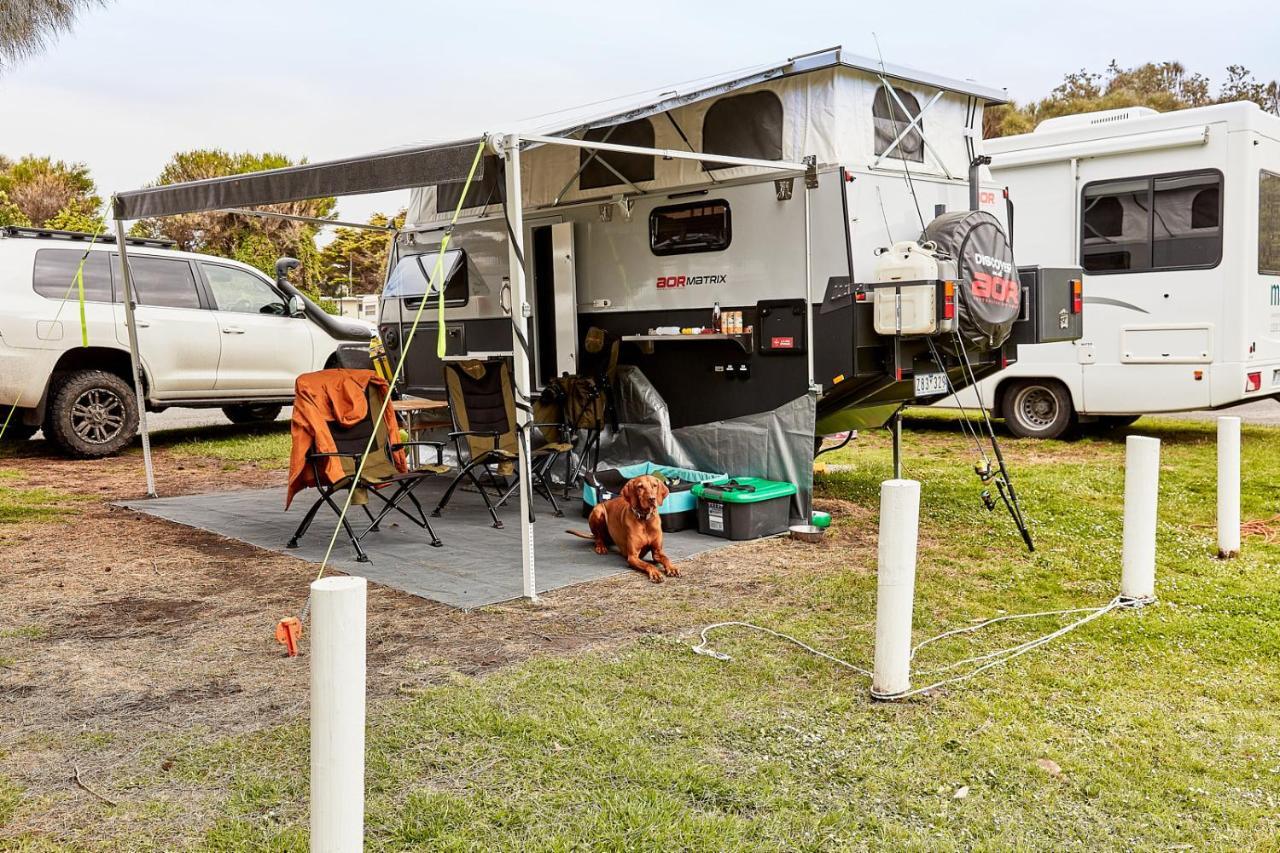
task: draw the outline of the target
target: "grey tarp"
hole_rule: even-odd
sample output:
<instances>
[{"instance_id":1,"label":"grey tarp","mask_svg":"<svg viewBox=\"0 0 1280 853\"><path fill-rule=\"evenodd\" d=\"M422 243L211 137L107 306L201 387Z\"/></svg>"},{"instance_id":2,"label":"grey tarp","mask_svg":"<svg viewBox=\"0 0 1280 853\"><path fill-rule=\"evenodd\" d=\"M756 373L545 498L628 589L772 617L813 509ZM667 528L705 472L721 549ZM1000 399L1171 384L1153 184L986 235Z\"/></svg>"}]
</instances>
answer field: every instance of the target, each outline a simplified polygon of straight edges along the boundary
<instances>
[{"instance_id":1,"label":"grey tarp","mask_svg":"<svg viewBox=\"0 0 1280 853\"><path fill-rule=\"evenodd\" d=\"M115 197L114 218L128 220L234 207L245 207L325 197L371 193L465 180L480 142L479 138L473 140L397 149L363 156L117 193ZM482 178L483 162L477 169L476 179Z\"/></svg>"},{"instance_id":2,"label":"grey tarp","mask_svg":"<svg viewBox=\"0 0 1280 853\"><path fill-rule=\"evenodd\" d=\"M799 491L791 507L792 518L807 518L812 496L816 398L806 394L771 411L672 429L665 401L639 369L625 364L619 367L616 400L620 430L608 432L601 440L600 467L612 467L644 461L712 472L726 472L734 476L751 476L794 483Z\"/></svg>"}]
</instances>

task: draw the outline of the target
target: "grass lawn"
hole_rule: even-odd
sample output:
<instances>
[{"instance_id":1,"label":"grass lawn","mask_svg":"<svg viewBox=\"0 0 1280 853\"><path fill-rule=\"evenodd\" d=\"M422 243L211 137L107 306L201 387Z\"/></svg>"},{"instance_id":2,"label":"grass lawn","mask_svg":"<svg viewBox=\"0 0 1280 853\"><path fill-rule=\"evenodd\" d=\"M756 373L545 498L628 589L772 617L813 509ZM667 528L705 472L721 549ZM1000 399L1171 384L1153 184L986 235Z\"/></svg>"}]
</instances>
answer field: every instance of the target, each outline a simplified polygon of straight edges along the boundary
<instances>
[{"instance_id":1,"label":"grass lawn","mask_svg":"<svg viewBox=\"0 0 1280 853\"><path fill-rule=\"evenodd\" d=\"M763 635L725 630L711 644L734 658L728 663L690 653L702 617L682 633L645 637L615 651L536 659L481 678L463 678L369 709L366 840L369 850L817 850L883 847L918 849L1235 849L1280 847L1280 547L1249 537L1240 560L1216 561L1214 426L1146 419L1130 431L1163 439L1157 581L1159 603L1143 610L1111 613L1035 652L932 695L897 704L871 703L867 680ZM1122 434L1044 443L1006 441L1006 450L1038 548L1029 556L1005 514L982 509L972 453L947 418L927 417L908 422L905 474L924 483L914 635L919 639L996 614L1105 604L1119 589L1124 451ZM218 801L213 824L189 827L189 844L218 850L307 849L308 734L304 720L224 739L160 737L141 756L137 786L158 766ZM875 573L852 567L805 580L769 605L714 604L720 615L783 630L857 664L871 664ZM843 469L819 478L818 495L874 507L889 465L888 436L876 432L825 458ZM1280 431L1245 427L1243 518L1276 516ZM1007 623L927 648L915 665L925 670L1046 633L1064 620ZM137 817L125 810L151 809L155 818L182 823L183 804L160 796L142 805L102 806L103 824ZM40 808L0 777L0 829L19 809ZM272 434L234 445L253 455L278 438ZM199 454L218 453L217 438L200 437ZM29 836L13 842L42 850L51 843ZM147 846L139 836L110 841L125 848Z\"/></svg>"}]
</instances>

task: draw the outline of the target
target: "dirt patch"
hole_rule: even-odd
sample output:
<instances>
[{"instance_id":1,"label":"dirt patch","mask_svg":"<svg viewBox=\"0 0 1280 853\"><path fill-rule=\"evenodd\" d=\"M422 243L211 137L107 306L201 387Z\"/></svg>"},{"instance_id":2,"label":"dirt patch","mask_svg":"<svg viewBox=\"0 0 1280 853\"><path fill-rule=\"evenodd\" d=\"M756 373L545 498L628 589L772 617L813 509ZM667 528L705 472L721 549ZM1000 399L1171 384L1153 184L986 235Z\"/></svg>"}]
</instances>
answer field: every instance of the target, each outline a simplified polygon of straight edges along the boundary
<instances>
[{"instance_id":1,"label":"dirt patch","mask_svg":"<svg viewBox=\"0 0 1280 853\"><path fill-rule=\"evenodd\" d=\"M33 457L2 460L4 468L21 474L14 484L93 496L56 521L0 527L0 564L7 569L8 593L0 603L0 626L13 626L0 643L0 771L43 800L39 815L24 809L1 833L46 832L57 838L94 838L102 804L70 782L73 767L118 802L182 795L171 779L139 782L139 754L159 737L212 740L305 717L309 674L305 655L289 660L272 636L277 619L300 612L316 566L110 505L144 492L139 459L135 456L88 462ZM550 593L536 606L518 603L463 612L372 583L369 592L368 690L373 704L461 676L480 676L537 655L570 655L588 649L617 647L644 635L682 633L710 621L786 600L826 573L874 569L874 511L843 501L818 502L834 518L830 534L816 547L783 539L741 544L679 564L684 577L654 586L635 572ZM156 457L162 495L277 485L283 490L283 472L246 465L227 471L221 461L171 457L162 449ZM202 820L199 803L217 804L193 789L182 819L189 826Z\"/></svg>"}]
</instances>

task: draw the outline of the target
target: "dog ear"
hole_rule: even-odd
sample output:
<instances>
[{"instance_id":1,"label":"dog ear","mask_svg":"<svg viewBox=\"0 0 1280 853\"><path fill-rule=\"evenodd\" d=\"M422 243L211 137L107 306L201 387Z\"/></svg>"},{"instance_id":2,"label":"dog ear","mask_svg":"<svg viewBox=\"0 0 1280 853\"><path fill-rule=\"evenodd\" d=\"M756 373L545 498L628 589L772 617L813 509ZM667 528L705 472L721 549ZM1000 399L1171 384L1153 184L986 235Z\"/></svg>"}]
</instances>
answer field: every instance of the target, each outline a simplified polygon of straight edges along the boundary
<instances>
[{"instance_id":1,"label":"dog ear","mask_svg":"<svg viewBox=\"0 0 1280 853\"><path fill-rule=\"evenodd\" d=\"M631 507L636 508L636 487L635 480L631 479L625 484L619 492L619 496L623 498Z\"/></svg>"},{"instance_id":2,"label":"dog ear","mask_svg":"<svg viewBox=\"0 0 1280 853\"><path fill-rule=\"evenodd\" d=\"M670 490L664 481L658 480L657 506L661 506L670 493Z\"/></svg>"}]
</instances>

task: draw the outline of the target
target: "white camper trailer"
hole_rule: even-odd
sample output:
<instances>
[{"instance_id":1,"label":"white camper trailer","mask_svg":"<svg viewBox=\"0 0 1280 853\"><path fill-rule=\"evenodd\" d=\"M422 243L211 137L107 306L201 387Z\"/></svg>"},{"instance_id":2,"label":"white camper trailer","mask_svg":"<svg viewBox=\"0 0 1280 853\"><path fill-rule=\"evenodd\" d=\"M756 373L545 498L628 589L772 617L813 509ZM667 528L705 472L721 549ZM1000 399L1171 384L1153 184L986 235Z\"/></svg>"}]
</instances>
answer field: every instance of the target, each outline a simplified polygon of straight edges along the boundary
<instances>
[{"instance_id":1,"label":"white camper trailer","mask_svg":"<svg viewBox=\"0 0 1280 853\"><path fill-rule=\"evenodd\" d=\"M993 339L957 341L957 313L973 305L974 294L956 292L958 273L940 274L938 251L915 243L938 216L981 207L996 243L1004 244L1005 203L984 169L975 165L984 105L1004 101L999 90L855 57L836 48L584 116L560 114L554 127L520 135L524 259L535 320L531 343L533 388L579 368L579 346L592 326L622 339L622 361L637 368L661 397L672 430L771 411L798 399L816 395L816 434L882 424L906 401L936 395L992 372L1012 358L1013 344ZM444 266L446 359L506 355L512 351L508 273L508 223L503 216L503 161L493 156L466 199ZM380 317L380 334L394 359L421 302L446 226L459 200L460 184L415 189L404 231L397 239ZM420 346L405 360L406 391L439 395L442 368L433 346ZM716 312L741 312L741 324L722 334L679 334L682 330L710 328ZM1000 286L996 302L1020 298L1009 263L994 279ZM434 302L422 330L434 342L437 330ZM908 279L930 282L917 290L896 285ZM1070 298L1066 280L1057 283L1057 300Z\"/></svg>"},{"instance_id":2,"label":"white camper trailer","mask_svg":"<svg viewBox=\"0 0 1280 853\"><path fill-rule=\"evenodd\" d=\"M1083 267L1083 334L1079 340L1019 347L1016 364L958 395L966 406L982 401L1003 416L1015 435L1046 437L1061 436L1077 419L1129 423L1139 414L1223 407L1260 398L1280 398L1280 120L1250 103L1234 103L1160 114L1145 108L1130 108L1049 119L1031 133L986 141L994 176L1017 204L1014 256L1022 263Z\"/></svg>"}]
</instances>

